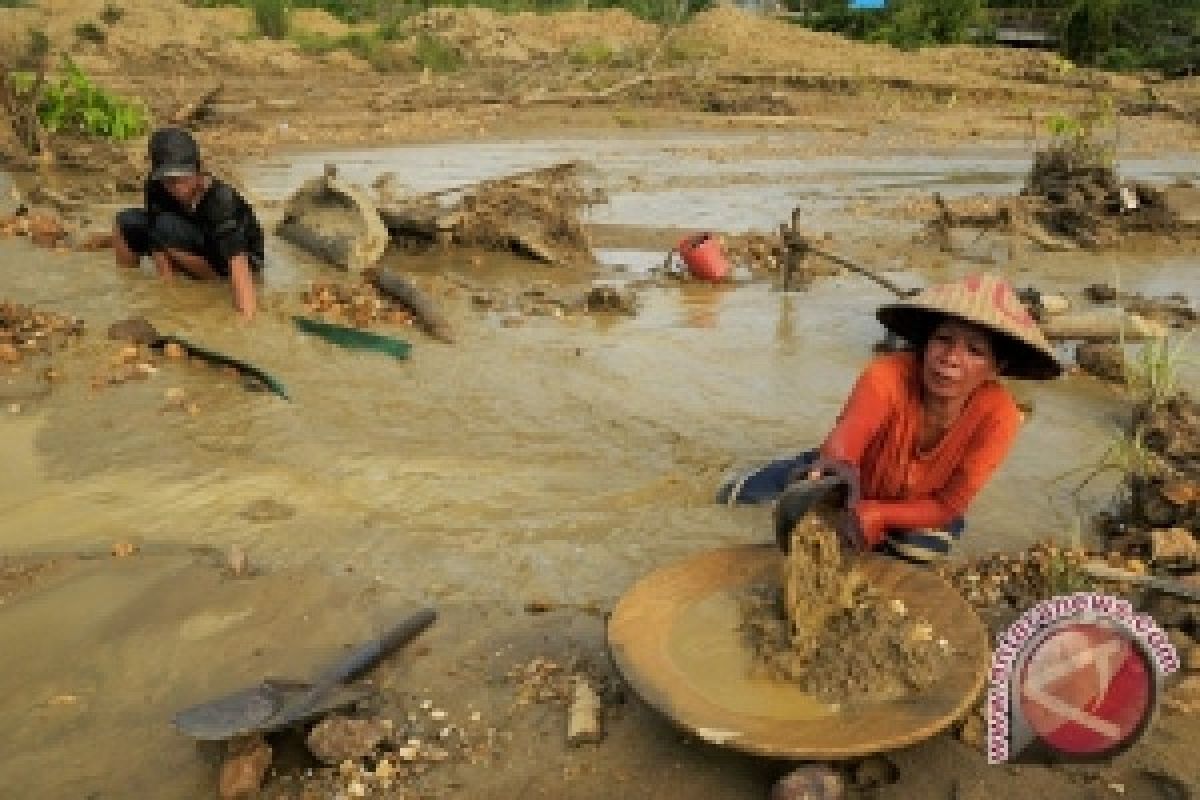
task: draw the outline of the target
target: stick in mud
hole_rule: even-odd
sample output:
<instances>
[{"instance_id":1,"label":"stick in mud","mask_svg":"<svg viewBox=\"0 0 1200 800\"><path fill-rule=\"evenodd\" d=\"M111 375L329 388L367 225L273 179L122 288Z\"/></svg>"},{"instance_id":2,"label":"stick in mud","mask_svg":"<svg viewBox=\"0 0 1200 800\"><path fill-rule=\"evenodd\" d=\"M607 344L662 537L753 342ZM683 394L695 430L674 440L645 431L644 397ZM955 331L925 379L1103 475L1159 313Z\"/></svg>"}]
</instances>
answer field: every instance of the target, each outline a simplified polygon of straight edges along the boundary
<instances>
[{"instance_id":1,"label":"stick in mud","mask_svg":"<svg viewBox=\"0 0 1200 800\"><path fill-rule=\"evenodd\" d=\"M410 311L415 319L424 331L437 340L447 343L454 343L455 339L452 328L448 320L434 305L427 295L423 292L411 281L397 274L380 269L374 275L372 281L380 291Z\"/></svg>"}]
</instances>

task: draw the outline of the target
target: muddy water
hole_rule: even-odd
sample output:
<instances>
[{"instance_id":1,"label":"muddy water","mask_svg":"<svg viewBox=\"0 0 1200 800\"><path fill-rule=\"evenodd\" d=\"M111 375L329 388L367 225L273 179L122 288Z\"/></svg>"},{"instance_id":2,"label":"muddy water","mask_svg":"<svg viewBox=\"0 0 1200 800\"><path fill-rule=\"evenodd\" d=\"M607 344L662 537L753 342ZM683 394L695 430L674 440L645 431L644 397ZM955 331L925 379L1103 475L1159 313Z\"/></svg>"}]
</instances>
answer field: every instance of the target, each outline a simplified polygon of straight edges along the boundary
<instances>
[{"instance_id":1,"label":"muddy water","mask_svg":"<svg viewBox=\"0 0 1200 800\"><path fill-rule=\"evenodd\" d=\"M251 327L234 320L221 287L163 286L144 273L118 272L96 254L49 255L13 244L10 258L37 267L4 271L4 294L82 315L98 330L129 313L145 314L162 328L247 359L280 376L295 397L293 404L250 394L210 374L169 366L152 380L91 394L84 385L104 346L97 336L70 370L73 379L45 408L36 434L0 498L12 502L6 539L10 549L68 545L82 538L124 530L148 539L248 546L268 562L346 565L392 580L413 581L462 600L512 588L479 579L490 574L517 576L525 591L610 598L648 565L705 545L760 537L764 511L714 508L707 501L721 473L730 465L810 446L824 434L879 332L869 313L884 297L872 286L852 277L828 279L806 294L781 294L766 286L648 290L642 315L632 320L534 320L515 330L468 311L461 291L441 297L463 332L458 347L439 346L412 332L417 348L409 364L344 352L294 333L287 322L304 280L327 272L284 244L272 240L267 312ZM1065 489L1048 481L1104 447L1118 399L1090 381L1068 380L1049 386L1018 387L1037 407L1015 451L974 508L966 549L1013 546L1066 529L1074 511ZM306 177L310 167L334 157L352 179L392 168L420 189L468 180L564 157L589 155L608 169L698 172L686 155L664 164L666 150L724 144L733 155L758 140L682 135L676 139L506 143L298 157L286 170L267 165L248 174L262 194L280 194ZM1198 289L1187 259L1150 264L1127 258L1112 263L1128 289ZM196 418L159 413L166 386L187 388L203 409ZM251 521L247 509L269 497L295 509L285 521ZM970 158L922 160L919 171L952 177ZM1065 284L1098 267L1089 255L1051 273ZM451 254L442 265L484 279L488 271ZM760 226L785 216L790 199L756 211ZM901 277L915 284L954 273L952 269ZM641 223L665 224L648 200ZM730 196L702 195L713 214ZM651 264L656 254L625 254L618 259ZM557 277L555 272L531 269L528 278Z\"/></svg>"},{"instance_id":2,"label":"muddy water","mask_svg":"<svg viewBox=\"0 0 1200 800\"><path fill-rule=\"evenodd\" d=\"M784 720L816 720L836 714L837 709L800 690L795 684L770 678L748 679L754 665L751 651L737 634L731 635L741 624L741 614L735 592L717 592L683 611L671 635L668 648L674 663L686 677L691 687L717 705L745 714Z\"/></svg>"},{"instance_id":3,"label":"muddy water","mask_svg":"<svg viewBox=\"0 0 1200 800\"><path fill-rule=\"evenodd\" d=\"M636 578L659 564L720 544L762 540L769 535L765 509L726 509L709 502L720 476L731 466L811 446L824 435L880 332L870 313L884 298L876 288L852 277L823 280L805 294L782 294L769 287L648 289L636 319L532 318L516 329L470 310L466 293L442 282L438 295L459 331L459 344L445 347L407 330L416 347L408 363L346 352L296 333L288 322L306 280L331 273L280 241L271 240L264 314L251 326L234 319L225 287L161 284L146 272L117 271L104 254L51 254L17 242L0 243L0 296L83 316L94 335L59 361L68 380L47 399L0 418L6 455L0 475L1 538L5 552L101 549L122 538L147 545L239 545L267 569L303 566L379 579L412 602L432 598L455 615L455 637L527 638L531 623L518 610L529 596L608 605ZM576 155L601 163L596 181L616 186L614 206L594 212L599 221L661 226L772 227L805 195L820 218L839 225L835 212L859 195L930 185L999 186L1018 175L1013 154L998 149L982 168L975 159L875 157L854 170L803 156L804 139L772 142L790 168L785 181L762 180L782 159L755 155L760 137L676 137L450 145L368 153L312 154L247 170L257 194L278 197L333 159L356 181L390 169L417 189L439 188ZM1068 485L1052 480L1104 450L1121 404L1113 393L1089 381L1072 379L1020 390L1037 407L1011 457L973 506L965 551L1019 546L1046 535L1066 535L1076 510ZM236 383L206 370L167 363L152 379L93 392L87 382L115 349L102 335L110 321L142 313L160 328L255 363L283 379L295 401L245 393ZM1123 256L1103 261L1065 258L1049 273L1063 284L1118 267L1125 289L1198 291L1188 260ZM451 254L417 262L419 273L450 269L485 284L497 265L508 279L581 281L585 276ZM711 166L752 177L727 189L670 186L712 177ZM196 416L162 411L164 391L183 387L201 408ZM651 726L628 735L629 752L648 759L647 739L667 734ZM900 278L918 284L970 268L964 264ZM611 257L640 268L658 255L634 250ZM628 182L634 174L661 186L640 192ZM1099 482L1083 500L1094 504L1106 488ZM1163 160L1145 168L1171 170L1176 161ZM22 679L20 662L9 665L14 682Z\"/></svg>"}]
</instances>

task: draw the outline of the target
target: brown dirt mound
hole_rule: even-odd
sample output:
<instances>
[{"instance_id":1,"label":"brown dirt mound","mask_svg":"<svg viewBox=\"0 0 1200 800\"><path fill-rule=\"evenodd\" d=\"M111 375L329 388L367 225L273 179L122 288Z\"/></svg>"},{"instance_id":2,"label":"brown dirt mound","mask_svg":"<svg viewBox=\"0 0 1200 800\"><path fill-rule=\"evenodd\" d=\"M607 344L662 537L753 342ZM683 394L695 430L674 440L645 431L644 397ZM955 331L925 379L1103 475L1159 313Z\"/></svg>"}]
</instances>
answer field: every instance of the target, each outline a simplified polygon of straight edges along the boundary
<instances>
[{"instance_id":1,"label":"brown dirt mound","mask_svg":"<svg viewBox=\"0 0 1200 800\"><path fill-rule=\"evenodd\" d=\"M456 49L468 63L481 65L542 60L566 54L584 43L600 43L614 52L631 52L646 48L656 35L656 28L623 11L611 10L596 12L565 12L550 14L523 13L507 15L486 8L469 7L465 8L432 8L409 21L409 30L435 35Z\"/></svg>"},{"instance_id":2,"label":"brown dirt mound","mask_svg":"<svg viewBox=\"0 0 1200 800\"><path fill-rule=\"evenodd\" d=\"M730 61L792 65L815 69L836 68L840 71L850 69L847 56L881 53L892 48L854 42L839 35L812 31L800 26L754 14L730 7L719 7L698 14L675 35L678 40L710 48Z\"/></svg>"}]
</instances>

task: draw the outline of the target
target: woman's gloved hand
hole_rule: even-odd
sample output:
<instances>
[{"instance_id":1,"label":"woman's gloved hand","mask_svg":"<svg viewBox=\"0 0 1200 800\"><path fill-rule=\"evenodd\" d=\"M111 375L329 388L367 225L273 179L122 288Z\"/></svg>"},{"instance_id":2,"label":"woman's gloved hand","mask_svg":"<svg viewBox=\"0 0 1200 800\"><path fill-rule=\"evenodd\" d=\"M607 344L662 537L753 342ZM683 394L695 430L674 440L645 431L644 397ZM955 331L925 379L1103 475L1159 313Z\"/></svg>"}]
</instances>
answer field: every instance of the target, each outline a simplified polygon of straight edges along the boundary
<instances>
[{"instance_id":1,"label":"woman's gloved hand","mask_svg":"<svg viewBox=\"0 0 1200 800\"><path fill-rule=\"evenodd\" d=\"M802 471L784 491L776 502L774 514L776 541L785 553L789 549L792 530L799 521L812 510L822 509L827 510L836 527L839 540L843 549L856 552L865 548L865 541L856 509L859 504L859 485L857 468L845 462L821 459L814 463L808 470Z\"/></svg>"}]
</instances>

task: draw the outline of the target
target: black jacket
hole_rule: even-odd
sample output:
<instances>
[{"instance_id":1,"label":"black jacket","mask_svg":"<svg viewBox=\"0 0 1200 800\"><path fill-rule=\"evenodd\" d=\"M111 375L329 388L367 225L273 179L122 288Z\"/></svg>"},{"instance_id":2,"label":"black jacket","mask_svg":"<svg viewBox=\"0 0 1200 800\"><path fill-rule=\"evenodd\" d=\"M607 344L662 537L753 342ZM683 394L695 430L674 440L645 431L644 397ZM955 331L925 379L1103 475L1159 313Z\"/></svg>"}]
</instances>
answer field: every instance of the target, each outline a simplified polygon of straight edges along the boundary
<instances>
[{"instance_id":1,"label":"black jacket","mask_svg":"<svg viewBox=\"0 0 1200 800\"><path fill-rule=\"evenodd\" d=\"M264 235L260 224L253 210L244 198L230 185L213 177L211 183L193 211L180 204L158 181L146 180L144 187L144 201L152 230L155 215L161 213L173 213L196 225L200 229L213 256L220 258L223 267L227 269L230 259L239 254L246 254L256 267L264 262Z\"/></svg>"}]
</instances>

